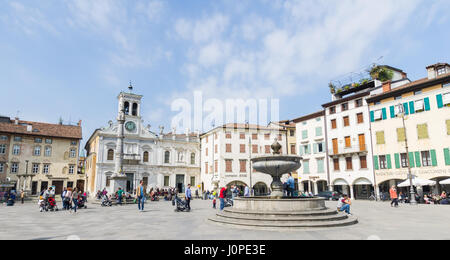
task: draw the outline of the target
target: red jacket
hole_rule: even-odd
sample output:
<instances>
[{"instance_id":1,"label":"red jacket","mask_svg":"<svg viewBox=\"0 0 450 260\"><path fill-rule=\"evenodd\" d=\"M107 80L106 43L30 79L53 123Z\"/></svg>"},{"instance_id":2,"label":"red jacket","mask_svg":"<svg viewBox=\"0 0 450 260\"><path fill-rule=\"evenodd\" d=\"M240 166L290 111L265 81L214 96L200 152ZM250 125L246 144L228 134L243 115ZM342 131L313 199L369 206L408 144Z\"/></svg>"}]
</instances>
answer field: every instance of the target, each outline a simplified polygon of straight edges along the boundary
<instances>
[{"instance_id":1,"label":"red jacket","mask_svg":"<svg viewBox=\"0 0 450 260\"><path fill-rule=\"evenodd\" d=\"M224 199L225 197L226 199L226 188L222 188L220 192L220 196L219 197Z\"/></svg>"}]
</instances>

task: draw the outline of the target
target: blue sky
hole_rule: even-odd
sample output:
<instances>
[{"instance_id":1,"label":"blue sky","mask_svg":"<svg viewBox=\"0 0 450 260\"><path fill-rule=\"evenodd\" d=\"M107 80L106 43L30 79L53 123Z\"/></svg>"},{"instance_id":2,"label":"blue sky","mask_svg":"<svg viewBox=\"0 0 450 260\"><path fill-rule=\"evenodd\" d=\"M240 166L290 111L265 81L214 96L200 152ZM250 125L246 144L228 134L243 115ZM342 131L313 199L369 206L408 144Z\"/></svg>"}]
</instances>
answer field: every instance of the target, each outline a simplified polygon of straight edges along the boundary
<instances>
[{"instance_id":1,"label":"blue sky","mask_svg":"<svg viewBox=\"0 0 450 260\"><path fill-rule=\"evenodd\" d=\"M450 17L450 0L383 0L379 1L351 0L247 0L242 1L220 0L211 1L201 0L178 1L148 0L39 0L1 0L0 5L0 83L1 92L0 114L12 117L19 111L22 119L33 121L57 122L60 116L65 122L83 120L84 139L88 138L94 129L104 126L116 116L116 97L121 90L126 90L131 79L137 93L144 95L143 118L156 132L159 125L169 127L171 118L177 113L171 111L171 102L177 98L191 99L195 90L202 91L204 98L280 98L280 119L295 118L318 110L322 104L330 100L328 82L344 74L365 68L382 56L381 63L400 68L407 72L411 80L426 77L425 67L436 62L450 62Z\"/></svg>"}]
</instances>

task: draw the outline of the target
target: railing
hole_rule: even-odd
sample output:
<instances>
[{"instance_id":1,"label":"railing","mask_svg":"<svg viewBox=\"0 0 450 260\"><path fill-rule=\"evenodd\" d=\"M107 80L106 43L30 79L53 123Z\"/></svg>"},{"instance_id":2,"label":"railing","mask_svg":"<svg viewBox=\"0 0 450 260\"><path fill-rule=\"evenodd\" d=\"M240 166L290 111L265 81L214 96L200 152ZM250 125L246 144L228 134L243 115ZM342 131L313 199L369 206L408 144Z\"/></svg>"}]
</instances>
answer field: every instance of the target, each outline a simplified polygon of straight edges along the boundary
<instances>
[{"instance_id":1,"label":"railing","mask_svg":"<svg viewBox=\"0 0 450 260\"><path fill-rule=\"evenodd\" d=\"M141 156L138 154L124 154L124 155L123 159L126 160L139 161L141 160Z\"/></svg>"},{"instance_id":2,"label":"railing","mask_svg":"<svg viewBox=\"0 0 450 260\"><path fill-rule=\"evenodd\" d=\"M367 153L367 146L365 145L360 145L350 146L348 147L344 145L338 145L338 147L332 148L329 151L329 155L339 155L357 153Z\"/></svg>"}]
</instances>

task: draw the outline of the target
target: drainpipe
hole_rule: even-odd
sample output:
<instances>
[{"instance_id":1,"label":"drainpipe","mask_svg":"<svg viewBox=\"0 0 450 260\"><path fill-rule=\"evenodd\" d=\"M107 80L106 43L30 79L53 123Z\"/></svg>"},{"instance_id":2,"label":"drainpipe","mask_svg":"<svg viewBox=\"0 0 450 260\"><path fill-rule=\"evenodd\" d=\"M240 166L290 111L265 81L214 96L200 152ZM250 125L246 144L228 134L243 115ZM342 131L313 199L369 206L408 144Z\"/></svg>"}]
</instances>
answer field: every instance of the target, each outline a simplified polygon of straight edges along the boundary
<instances>
[{"instance_id":1,"label":"drainpipe","mask_svg":"<svg viewBox=\"0 0 450 260\"><path fill-rule=\"evenodd\" d=\"M374 182L374 193L376 198L380 198L379 197L377 186L375 170L374 159L373 143L372 136L372 125L370 119L370 107L368 103L367 106L367 107L369 119L369 131L370 143L371 147L370 151L372 154L371 159L372 163L372 167ZM366 102L367 104L367 101ZM369 149L368 150L369 152Z\"/></svg>"},{"instance_id":2,"label":"drainpipe","mask_svg":"<svg viewBox=\"0 0 450 260\"><path fill-rule=\"evenodd\" d=\"M326 156L325 158L327 170L328 188L329 191L332 186L331 183L330 171L329 162L328 139L328 133L327 128L328 130L327 123L326 109L324 109L324 119L325 137L325 148Z\"/></svg>"}]
</instances>

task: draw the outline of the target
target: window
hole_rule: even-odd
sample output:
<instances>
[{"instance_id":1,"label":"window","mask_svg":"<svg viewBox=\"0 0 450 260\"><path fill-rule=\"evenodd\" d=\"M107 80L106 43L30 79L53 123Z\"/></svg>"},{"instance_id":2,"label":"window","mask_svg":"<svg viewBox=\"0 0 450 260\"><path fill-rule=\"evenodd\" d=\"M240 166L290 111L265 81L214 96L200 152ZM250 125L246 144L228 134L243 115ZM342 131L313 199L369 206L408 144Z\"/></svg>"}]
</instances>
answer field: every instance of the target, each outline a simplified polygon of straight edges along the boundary
<instances>
[{"instance_id":1,"label":"window","mask_svg":"<svg viewBox=\"0 0 450 260\"><path fill-rule=\"evenodd\" d=\"M336 129L337 128L337 124L336 119L332 119L334 120L331 120L331 123L332 129Z\"/></svg>"},{"instance_id":2,"label":"window","mask_svg":"<svg viewBox=\"0 0 450 260\"><path fill-rule=\"evenodd\" d=\"M69 174L74 174L75 170L75 166L74 165L70 165L69 168Z\"/></svg>"},{"instance_id":3,"label":"window","mask_svg":"<svg viewBox=\"0 0 450 260\"><path fill-rule=\"evenodd\" d=\"M447 93L443 94L443 105L446 106L450 105L450 93Z\"/></svg>"},{"instance_id":4,"label":"window","mask_svg":"<svg viewBox=\"0 0 450 260\"><path fill-rule=\"evenodd\" d=\"M240 144L240 153L245 153L246 148L245 150L245 144Z\"/></svg>"},{"instance_id":5,"label":"window","mask_svg":"<svg viewBox=\"0 0 450 260\"><path fill-rule=\"evenodd\" d=\"M14 138L15 143L16 142L21 142L22 141L22 137L16 136Z\"/></svg>"},{"instance_id":6,"label":"window","mask_svg":"<svg viewBox=\"0 0 450 260\"><path fill-rule=\"evenodd\" d=\"M232 151L232 144L226 144L226 153L231 153Z\"/></svg>"},{"instance_id":7,"label":"window","mask_svg":"<svg viewBox=\"0 0 450 260\"><path fill-rule=\"evenodd\" d=\"M307 139L308 137L308 131L307 130L303 130L302 133L302 139Z\"/></svg>"},{"instance_id":8,"label":"window","mask_svg":"<svg viewBox=\"0 0 450 260\"><path fill-rule=\"evenodd\" d=\"M414 91L414 95L417 95L422 94L422 90L416 90L418 91Z\"/></svg>"},{"instance_id":9,"label":"window","mask_svg":"<svg viewBox=\"0 0 450 260\"><path fill-rule=\"evenodd\" d=\"M450 120L446 120L447 131L447 135L450 135Z\"/></svg>"},{"instance_id":10,"label":"window","mask_svg":"<svg viewBox=\"0 0 450 260\"><path fill-rule=\"evenodd\" d=\"M278 137L278 141L282 141L283 137L282 139L282 134L279 134Z\"/></svg>"},{"instance_id":11,"label":"window","mask_svg":"<svg viewBox=\"0 0 450 260\"><path fill-rule=\"evenodd\" d=\"M209 173L208 172L208 162L205 162L205 174ZM166 184L165 186L167 186Z\"/></svg>"},{"instance_id":12,"label":"window","mask_svg":"<svg viewBox=\"0 0 450 260\"><path fill-rule=\"evenodd\" d=\"M113 149L109 149L107 155L107 160L110 161L114 160L114 151Z\"/></svg>"},{"instance_id":13,"label":"window","mask_svg":"<svg viewBox=\"0 0 450 260\"><path fill-rule=\"evenodd\" d=\"M52 144L52 139L47 139L49 138L45 139L45 143L48 144Z\"/></svg>"},{"instance_id":14,"label":"window","mask_svg":"<svg viewBox=\"0 0 450 260\"><path fill-rule=\"evenodd\" d=\"M218 146L216 143L214 149L215 151L213 152L218 153Z\"/></svg>"},{"instance_id":15,"label":"window","mask_svg":"<svg viewBox=\"0 0 450 260\"><path fill-rule=\"evenodd\" d=\"M195 176L191 176L190 181L191 186L195 187L196 182L195 181Z\"/></svg>"},{"instance_id":16,"label":"window","mask_svg":"<svg viewBox=\"0 0 450 260\"><path fill-rule=\"evenodd\" d=\"M344 118L343 116L344 127L349 126L350 126L349 118L350 117L346 116Z\"/></svg>"},{"instance_id":17,"label":"window","mask_svg":"<svg viewBox=\"0 0 450 260\"><path fill-rule=\"evenodd\" d=\"M164 163L168 164L169 162L170 164L170 152L169 151L165 151L164 159Z\"/></svg>"},{"instance_id":18,"label":"window","mask_svg":"<svg viewBox=\"0 0 450 260\"><path fill-rule=\"evenodd\" d=\"M290 136L293 137L295 136L295 130L290 130Z\"/></svg>"},{"instance_id":19,"label":"window","mask_svg":"<svg viewBox=\"0 0 450 260\"><path fill-rule=\"evenodd\" d=\"M20 153L20 145L14 145L13 148L13 155L19 155Z\"/></svg>"},{"instance_id":20,"label":"window","mask_svg":"<svg viewBox=\"0 0 450 260\"><path fill-rule=\"evenodd\" d=\"M357 116L357 123L359 124L364 123L364 120L363 113L358 113Z\"/></svg>"},{"instance_id":21,"label":"window","mask_svg":"<svg viewBox=\"0 0 450 260\"><path fill-rule=\"evenodd\" d=\"M374 105L380 105L381 103L381 101L376 101L375 100Z\"/></svg>"},{"instance_id":22,"label":"window","mask_svg":"<svg viewBox=\"0 0 450 260\"><path fill-rule=\"evenodd\" d=\"M427 139L429 138L427 124L420 124L422 125L417 125L418 139Z\"/></svg>"},{"instance_id":23,"label":"window","mask_svg":"<svg viewBox=\"0 0 450 260\"><path fill-rule=\"evenodd\" d=\"M400 154L401 160L401 167L403 168L407 168L408 166L408 157L406 153L402 153Z\"/></svg>"},{"instance_id":24,"label":"window","mask_svg":"<svg viewBox=\"0 0 450 260\"><path fill-rule=\"evenodd\" d=\"M319 173L323 173L325 172L324 167L324 159L317 159L317 172Z\"/></svg>"},{"instance_id":25,"label":"window","mask_svg":"<svg viewBox=\"0 0 450 260\"><path fill-rule=\"evenodd\" d=\"M107 176L106 179L106 187L110 187L111 177L112 176Z\"/></svg>"},{"instance_id":26,"label":"window","mask_svg":"<svg viewBox=\"0 0 450 260\"><path fill-rule=\"evenodd\" d=\"M258 139L258 135L256 134L252 134L252 140L257 140Z\"/></svg>"},{"instance_id":27,"label":"window","mask_svg":"<svg viewBox=\"0 0 450 260\"><path fill-rule=\"evenodd\" d=\"M147 151L146 150L143 154L143 162L149 162L149 152Z\"/></svg>"},{"instance_id":28,"label":"window","mask_svg":"<svg viewBox=\"0 0 450 260\"><path fill-rule=\"evenodd\" d=\"M336 107L330 107L329 110L330 115L331 114L335 114L336 112Z\"/></svg>"},{"instance_id":29,"label":"window","mask_svg":"<svg viewBox=\"0 0 450 260\"><path fill-rule=\"evenodd\" d=\"M132 108L132 114L133 116L137 116L138 106L138 104L137 103L133 103Z\"/></svg>"},{"instance_id":30,"label":"window","mask_svg":"<svg viewBox=\"0 0 450 260\"><path fill-rule=\"evenodd\" d=\"M303 150L305 154L310 154L310 152L309 145L303 145L302 148L303 146Z\"/></svg>"},{"instance_id":31,"label":"window","mask_svg":"<svg viewBox=\"0 0 450 260\"><path fill-rule=\"evenodd\" d=\"M343 103L341 106L341 110L343 111L347 111L348 109L348 103Z\"/></svg>"},{"instance_id":32,"label":"window","mask_svg":"<svg viewBox=\"0 0 450 260\"><path fill-rule=\"evenodd\" d=\"M333 159L334 171L339 171L340 170L339 163L339 159Z\"/></svg>"},{"instance_id":33,"label":"window","mask_svg":"<svg viewBox=\"0 0 450 260\"><path fill-rule=\"evenodd\" d=\"M432 166L432 161L430 151L423 151L421 152L422 160L422 166L426 167L431 166Z\"/></svg>"},{"instance_id":34,"label":"window","mask_svg":"<svg viewBox=\"0 0 450 260\"><path fill-rule=\"evenodd\" d=\"M77 141L73 140L75 141L71 141L71 144L72 146L76 146L77 145Z\"/></svg>"},{"instance_id":35,"label":"window","mask_svg":"<svg viewBox=\"0 0 450 260\"><path fill-rule=\"evenodd\" d=\"M225 167L226 165L225 169L226 167L225 171L228 173L231 173L232 171L232 160L228 159L226 160L225 161Z\"/></svg>"},{"instance_id":36,"label":"window","mask_svg":"<svg viewBox=\"0 0 450 260\"><path fill-rule=\"evenodd\" d=\"M248 161L244 160L240 160L240 172L242 173L247 171L246 166L246 162Z\"/></svg>"},{"instance_id":37,"label":"window","mask_svg":"<svg viewBox=\"0 0 450 260\"><path fill-rule=\"evenodd\" d=\"M351 137L350 136L346 136L345 139L345 146L346 148L350 148L351 146Z\"/></svg>"},{"instance_id":38,"label":"window","mask_svg":"<svg viewBox=\"0 0 450 260\"><path fill-rule=\"evenodd\" d=\"M195 165L196 158L194 157L196 157L195 154L196 153L191 153L191 165Z\"/></svg>"},{"instance_id":39,"label":"window","mask_svg":"<svg viewBox=\"0 0 450 260\"><path fill-rule=\"evenodd\" d=\"M258 145L252 145L252 153L257 154L258 152Z\"/></svg>"},{"instance_id":40,"label":"window","mask_svg":"<svg viewBox=\"0 0 450 260\"><path fill-rule=\"evenodd\" d=\"M387 163L386 156L384 155L380 155L382 156L379 156L380 169L387 169Z\"/></svg>"},{"instance_id":41,"label":"window","mask_svg":"<svg viewBox=\"0 0 450 260\"><path fill-rule=\"evenodd\" d=\"M245 139L245 133L240 133L240 139Z\"/></svg>"},{"instance_id":42,"label":"window","mask_svg":"<svg viewBox=\"0 0 450 260\"><path fill-rule=\"evenodd\" d=\"M425 111L424 102L423 98L422 100L418 100L414 102L414 109L416 113Z\"/></svg>"},{"instance_id":43,"label":"window","mask_svg":"<svg viewBox=\"0 0 450 260\"><path fill-rule=\"evenodd\" d=\"M319 137L317 136L322 136L323 132L322 131L322 127L316 127L316 136Z\"/></svg>"},{"instance_id":44,"label":"window","mask_svg":"<svg viewBox=\"0 0 450 260\"><path fill-rule=\"evenodd\" d=\"M363 106L363 100L361 99L359 99L355 101L355 107L359 107Z\"/></svg>"},{"instance_id":45,"label":"window","mask_svg":"<svg viewBox=\"0 0 450 260\"><path fill-rule=\"evenodd\" d=\"M402 98L402 96L397 96L393 99L397 100L401 100Z\"/></svg>"},{"instance_id":46,"label":"window","mask_svg":"<svg viewBox=\"0 0 450 260\"><path fill-rule=\"evenodd\" d=\"M377 121L382 120L383 118L383 114L381 113L383 113L381 109L379 110L375 110L374 113L374 120Z\"/></svg>"},{"instance_id":47,"label":"window","mask_svg":"<svg viewBox=\"0 0 450 260\"><path fill-rule=\"evenodd\" d=\"M445 67L441 67L437 68L437 74L438 76L442 75L446 73L446 71Z\"/></svg>"},{"instance_id":48,"label":"window","mask_svg":"<svg viewBox=\"0 0 450 260\"><path fill-rule=\"evenodd\" d=\"M353 170L352 161L352 157L347 157L346 160L346 170Z\"/></svg>"},{"instance_id":49,"label":"window","mask_svg":"<svg viewBox=\"0 0 450 260\"><path fill-rule=\"evenodd\" d=\"M406 138L405 133L405 129L403 128L397 128L397 138L398 142L405 142Z\"/></svg>"},{"instance_id":50,"label":"window","mask_svg":"<svg viewBox=\"0 0 450 260\"><path fill-rule=\"evenodd\" d=\"M269 146L271 145L265 145L265 152L266 154L270 154L271 147Z\"/></svg>"},{"instance_id":51,"label":"window","mask_svg":"<svg viewBox=\"0 0 450 260\"><path fill-rule=\"evenodd\" d=\"M291 154L296 154L296 145L295 144L291 144Z\"/></svg>"},{"instance_id":52,"label":"window","mask_svg":"<svg viewBox=\"0 0 450 260\"><path fill-rule=\"evenodd\" d=\"M214 165L214 172L216 173L218 169L218 162L219 161L215 160Z\"/></svg>"},{"instance_id":53,"label":"window","mask_svg":"<svg viewBox=\"0 0 450 260\"><path fill-rule=\"evenodd\" d=\"M320 153L324 152L324 143L317 143L317 148L319 153Z\"/></svg>"},{"instance_id":54,"label":"window","mask_svg":"<svg viewBox=\"0 0 450 260\"><path fill-rule=\"evenodd\" d=\"M42 143L42 139L40 138L35 138L35 143Z\"/></svg>"},{"instance_id":55,"label":"window","mask_svg":"<svg viewBox=\"0 0 450 260\"><path fill-rule=\"evenodd\" d=\"M130 108L130 104L127 100L124 104L124 113L125 115L129 115Z\"/></svg>"},{"instance_id":56,"label":"window","mask_svg":"<svg viewBox=\"0 0 450 260\"><path fill-rule=\"evenodd\" d=\"M206 156L208 156L208 148L206 148L205 151Z\"/></svg>"},{"instance_id":57,"label":"window","mask_svg":"<svg viewBox=\"0 0 450 260\"><path fill-rule=\"evenodd\" d=\"M44 164L43 169L43 174L48 174L49 172L50 165L48 164Z\"/></svg>"},{"instance_id":58,"label":"window","mask_svg":"<svg viewBox=\"0 0 450 260\"><path fill-rule=\"evenodd\" d=\"M8 137L3 135L1 137L0 135L0 140L4 141L8 140Z\"/></svg>"},{"instance_id":59,"label":"window","mask_svg":"<svg viewBox=\"0 0 450 260\"><path fill-rule=\"evenodd\" d=\"M308 174L310 173L309 160L304 160L303 163L304 172L302 173L307 174Z\"/></svg>"},{"instance_id":60,"label":"window","mask_svg":"<svg viewBox=\"0 0 450 260\"><path fill-rule=\"evenodd\" d=\"M266 134L264 136L265 140L270 140L270 133Z\"/></svg>"},{"instance_id":61,"label":"window","mask_svg":"<svg viewBox=\"0 0 450 260\"><path fill-rule=\"evenodd\" d=\"M71 149L69 155L70 158L76 158L76 149Z\"/></svg>"},{"instance_id":62,"label":"window","mask_svg":"<svg viewBox=\"0 0 450 260\"><path fill-rule=\"evenodd\" d=\"M169 185L170 176L164 176L164 186L166 187L170 186Z\"/></svg>"},{"instance_id":63,"label":"window","mask_svg":"<svg viewBox=\"0 0 450 260\"><path fill-rule=\"evenodd\" d=\"M317 120L315 121L320 122L321 120L321 118L319 117L315 119Z\"/></svg>"},{"instance_id":64,"label":"window","mask_svg":"<svg viewBox=\"0 0 450 260\"><path fill-rule=\"evenodd\" d=\"M0 173L3 173L4 171L4 163L0 163Z\"/></svg>"},{"instance_id":65,"label":"window","mask_svg":"<svg viewBox=\"0 0 450 260\"><path fill-rule=\"evenodd\" d=\"M50 147L45 147L45 154L44 154L46 157L50 157L52 154L52 148Z\"/></svg>"},{"instance_id":66,"label":"window","mask_svg":"<svg viewBox=\"0 0 450 260\"><path fill-rule=\"evenodd\" d=\"M230 132L226 132L226 139L231 139L232 138L232 134Z\"/></svg>"},{"instance_id":67,"label":"window","mask_svg":"<svg viewBox=\"0 0 450 260\"><path fill-rule=\"evenodd\" d=\"M11 168L11 173L18 173L19 169L19 167L18 163L12 163Z\"/></svg>"},{"instance_id":68,"label":"window","mask_svg":"<svg viewBox=\"0 0 450 260\"><path fill-rule=\"evenodd\" d=\"M385 140L384 131L379 131L377 132L376 133L376 140L377 144L385 144Z\"/></svg>"},{"instance_id":69,"label":"window","mask_svg":"<svg viewBox=\"0 0 450 260\"><path fill-rule=\"evenodd\" d=\"M6 152L6 145L5 144L1 144L0 147L0 154L5 154Z\"/></svg>"},{"instance_id":70,"label":"window","mask_svg":"<svg viewBox=\"0 0 450 260\"><path fill-rule=\"evenodd\" d=\"M367 157L365 156L360 156L360 165L361 169L367 169Z\"/></svg>"},{"instance_id":71,"label":"window","mask_svg":"<svg viewBox=\"0 0 450 260\"><path fill-rule=\"evenodd\" d=\"M39 146L35 146L34 149L34 154L33 152L34 156L40 156L41 154L41 147Z\"/></svg>"},{"instance_id":72,"label":"window","mask_svg":"<svg viewBox=\"0 0 450 260\"><path fill-rule=\"evenodd\" d=\"M39 164L33 164L32 167L32 173L34 174L38 174L39 172Z\"/></svg>"}]
</instances>

